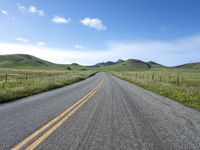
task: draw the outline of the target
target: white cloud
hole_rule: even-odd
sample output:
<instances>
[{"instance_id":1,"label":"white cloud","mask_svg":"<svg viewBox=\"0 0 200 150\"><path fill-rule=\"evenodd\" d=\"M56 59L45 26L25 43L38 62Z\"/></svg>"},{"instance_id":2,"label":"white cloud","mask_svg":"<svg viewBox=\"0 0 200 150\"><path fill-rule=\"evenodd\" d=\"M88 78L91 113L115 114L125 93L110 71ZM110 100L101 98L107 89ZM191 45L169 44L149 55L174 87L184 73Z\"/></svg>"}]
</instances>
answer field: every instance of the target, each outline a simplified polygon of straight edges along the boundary
<instances>
[{"instance_id":1,"label":"white cloud","mask_svg":"<svg viewBox=\"0 0 200 150\"><path fill-rule=\"evenodd\" d=\"M115 61L118 59L127 59L131 58L138 59L145 61L151 61L149 60L155 61L162 64L171 66L172 65L177 65L190 62L191 61L195 62L200 61L200 50L199 52L200 46L200 34L184 38L180 38L172 41L161 41L157 40L157 41L125 42L117 42L109 43L107 47L103 50L89 50L87 51L71 49L59 49L26 44L26 45L22 44L6 43L0 43L0 55L5 54L12 54L21 53L33 55L40 58L57 63L72 63L74 62L86 65L89 65L104 61Z\"/></svg>"},{"instance_id":2,"label":"white cloud","mask_svg":"<svg viewBox=\"0 0 200 150\"><path fill-rule=\"evenodd\" d=\"M30 6L30 8L28 10L30 13L39 15L40 16L45 16L44 11L43 10L39 10L34 6Z\"/></svg>"},{"instance_id":3,"label":"white cloud","mask_svg":"<svg viewBox=\"0 0 200 150\"><path fill-rule=\"evenodd\" d=\"M18 37L17 36L16 41L17 41L25 43L29 42L29 40L24 38Z\"/></svg>"},{"instance_id":4,"label":"white cloud","mask_svg":"<svg viewBox=\"0 0 200 150\"><path fill-rule=\"evenodd\" d=\"M69 24L71 22L71 18L67 18L67 19L63 17L58 16L54 16L52 20L52 22L56 23L57 24Z\"/></svg>"},{"instance_id":5,"label":"white cloud","mask_svg":"<svg viewBox=\"0 0 200 150\"><path fill-rule=\"evenodd\" d=\"M43 42L37 42L37 44L35 45L41 46L45 46L47 45Z\"/></svg>"},{"instance_id":6,"label":"white cloud","mask_svg":"<svg viewBox=\"0 0 200 150\"><path fill-rule=\"evenodd\" d=\"M38 9L34 6L32 5L28 7L30 8L27 8L24 6L18 3L17 5L20 11L23 13L27 12L38 15L39 16L45 16L45 14L43 10L40 10Z\"/></svg>"},{"instance_id":7,"label":"white cloud","mask_svg":"<svg viewBox=\"0 0 200 150\"><path fill-rule=\"evenodd\" d=\"M104 25L103 24L101 20L97 18L91 18L87 17L82 20L80 20L80 23L85 26L87 26L93 28L97 30L106 30L106 26Z\"/></svg>"},{"instance_id":8,"label":"white cloud","mask_svg":"<svg viewBox=\"0 0 200 150\"><path fill-rule=\"evenodd\" d=\"M19 9L22 13L25 13L26 9L27 11L26 7L18 3L17 4L17 5Z\"/></svg>"},{"instance_id":9,"label":"white cloud","mask_svg":"<svg viewBox=\"0 0 200 150\"><path fill-rule=\"evenodd\" d=\"M5 15L8 15L8 12L4 10L1 10L1 13Z\"/></svg>"},{"instance_id":10,"label":"white cloud","mask_svg":"<svg viewBox=\"0 0 200 150\"><path fill-rule=\"evenodd\" d=\"M83 47L84 46L80 45L77 44L73 46L77 49L83 49Z\"/></svg>"}]
</instances>

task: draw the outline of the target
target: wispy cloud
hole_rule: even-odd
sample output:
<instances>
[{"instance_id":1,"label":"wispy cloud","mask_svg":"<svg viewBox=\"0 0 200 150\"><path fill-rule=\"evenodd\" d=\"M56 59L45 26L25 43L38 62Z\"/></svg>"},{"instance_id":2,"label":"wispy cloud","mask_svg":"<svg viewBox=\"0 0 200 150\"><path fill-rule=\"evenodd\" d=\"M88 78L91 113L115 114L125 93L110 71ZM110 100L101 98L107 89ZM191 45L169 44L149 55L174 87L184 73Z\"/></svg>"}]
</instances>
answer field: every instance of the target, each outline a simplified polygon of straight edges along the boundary
<instances>
[{"instance_id":1,"label":"wispy cloud","mask_svg":"<svg viewBox=\"0 0 200 150\"><path fill-rule=\"evenodd\" d=\"M15 20L17 19L13 16L9 15L9 13L5 10L1 10L1 13L9 18L14 21Z\"/></svg>"},{"instance_id":2,"label":"wispy cloud","mask_svg":"<svg viewBox=\"0 0 200 150\"><path fill-rule=\"evenodd\" d=\"M82 25L90 27L100 31L101 30L106 30L106 26L104 25L100 19L96 18L91 18L87 17L81 20L80 21L80 22Z\"/></svg>"},{"instance_id":3,"label":"wispy cloud","mask_svg":"<svg viewBox=\"0 0 200 150\"><path fill-rule=\"evenodd\" d=\"M83 49L83 46L78 44L77 44L73 46L77 49Z\"/></svg>"},{"instance_id":4,"label":"wispy cloud","mask_svg":"<svg viewBox=\"0 0 200 150\"><path fill-rule=\"evenodd\" d=\"M46 43L42 42L37 42L37 44L35 45L40 46L46 46Z\"/></svg>"},{"instance_id":5,"label":"wispy cloud","mask_svg":"<svg viewBox=\"0 0 200 150\"><path fill-rule=\"evenodd\" d=\"M66 18L58 16L54 16L52 19L52 22L58 24L69 24L71 22L71 18Z\"/></svg>"},{"instance_id":6,"label":"wispy cloud","mask_svg":"<svg viewBox=\"0 0 200 150\"><path fill-rule=\"evenodd\" d=\"M177 65L190 62L191 61L195 62L200 61L200 50L199 52L200 46L200 34L195 35L183 38L176 39L172 41L161 41L157 40L153 41L147 41L133 42L135 41L127 42L115 42L109 43L107 47L103 50L94 50L96 49L85 51L74 49L59 49L46 47L42 47L26 44L27 45L22 44L6 43L0 43L0 54L12 54L21 53L33 55L53 62L60 63L71 63L75 62L86 65L89 65L104 61L109 61L107 60L115 61L120 58L121 59L127 59L132 58L139 59L144 61L148 61L152 60L162 64L171 66L173 65Z\"/></svg>"},{"instance_id":7,"label":"wispy cloud","mask_svg":"<svg viewBox=\"0 0 200 150\"><path fill-rule=\"evenodd\" d=\"M17 36L16 41L17 41L25 43L29 42L29 40L24 38L18 37Z\"/></svg>"},{"instance_id":8,"label":"wispy cloud","mask_svg":"<svg viewBox=\"0 0 200 150\"><path fill-rule=\"evenodd\" d=\"M44 11L42 10L37 9L35 6L30 6L30 8L28 10L30 13L39 15L40 16L45 16Z\"/></svg>"},{"instance_id":9,"label":"wispy cloud","mask_svg":"<svg viewBox=\"0 0 200 150\"><path fill-rule=\"evenodd\" d=\"M27 11L27 8L19 3L17 3L18 8L22 13L26 13L24 12Z\"/></svg>"},{"instance_id":10,"label":"wispy cloud","mask_svg":"<svg viewBox=\"0 0 200 150\"><path fill-rule=\"evenodd\" d=\"M28 7L26 7L18 3L17 4L17 5L19 9L22 13L29 12L27 13L35 14L39 16L45 16L45 14L43 10L40 10L36 8L37 7L32 5Z\"/></svg>"},{"instance_id":11,"label":"wispy cloud","mask_svg":"<svg viewBox=\"0 0 200 150\"><path fill-rule=\"evenodd\" d=\"M8 15L8 12L5 10L1 10L1 13L4 15Z\"/></svg>"}]
</instances>

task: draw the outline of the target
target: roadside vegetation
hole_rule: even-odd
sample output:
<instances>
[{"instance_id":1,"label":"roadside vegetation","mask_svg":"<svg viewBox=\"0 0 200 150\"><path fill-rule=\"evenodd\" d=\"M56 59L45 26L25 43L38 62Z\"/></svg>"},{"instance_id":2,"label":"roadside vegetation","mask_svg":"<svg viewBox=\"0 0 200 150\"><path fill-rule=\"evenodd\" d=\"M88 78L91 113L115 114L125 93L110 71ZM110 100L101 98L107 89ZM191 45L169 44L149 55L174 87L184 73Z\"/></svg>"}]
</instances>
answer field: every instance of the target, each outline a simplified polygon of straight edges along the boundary
<instances>
[{"instance_id":1,"label":"roadside vegetation","mask_svg":"<svg viewBox=\"0 0 200 150\"><path fill-rule=\"evenodd\" d=\"M159 94L163 96L165 96L174 100L190 107L200 110L200 71L196 69L153 69L155 70L141 71L116 71L110 72L114 75L122 79L126 80L139 86Z\"/></svg>"},{"instance_id":2,"label":"roadside vegetation","mask_svg":"<svg viewBox=\"0 0 200 150\"><path fill-rule=\"evenodd\" d=\"M52 71L37 70L39 71L28 70L0 69L0 103L8 102L9 101L24 97L33 95L42 92L61 87L74 83L87 78L95 74L95 71L56 71L50 70Z\"/></svg>"},{"instance_id":3,"label":"roadside vegetation","mask_svg":"<svg viewBox=\"0 0 200 150\"><path fill-rule=\"evenodd\" d=\"M12 55L0 55L0 103L1 103L28 96L38 93L67 85L84 79L100 71L110 72L114 75L130 82L164 96L168 97L193 108L200 110L200 63L194 63L184 64L179 66L171 67L164 66L155 62L144 62L140 60L133 59L123 60L119 59L118 61L114 62L110 61L106 62L102 62L92 66L83 66L75 63L71 64L56 64L30 55L20 54L16 54Z\"/></svg>"}]
</instances>

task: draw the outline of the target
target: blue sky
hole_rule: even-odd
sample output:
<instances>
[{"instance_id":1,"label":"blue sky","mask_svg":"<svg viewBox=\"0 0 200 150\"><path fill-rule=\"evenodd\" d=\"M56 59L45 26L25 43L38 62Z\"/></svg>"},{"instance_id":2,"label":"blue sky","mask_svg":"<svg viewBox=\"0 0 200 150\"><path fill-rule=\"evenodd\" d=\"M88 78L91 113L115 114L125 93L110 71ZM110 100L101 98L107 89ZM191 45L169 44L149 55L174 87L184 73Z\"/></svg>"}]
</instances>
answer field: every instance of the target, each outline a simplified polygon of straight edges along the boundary
<instances>
[{"instance_id":1,"label":"blue sky","mask_svg":"<svg viewBox=\"0 0 200 150\"><path fill-rule=\"evenodd\" d=\"M0 54L5 54L24 53L29 54L51 61L59 63L69 63L76 62L82 64L88 65L103 61L133 58L145 61L155 61L162 64L171 66L191 62L195 62L200 61L200 0L108 0L54 0L1 0L0 5Z\"/></svg>"}]
</instances>

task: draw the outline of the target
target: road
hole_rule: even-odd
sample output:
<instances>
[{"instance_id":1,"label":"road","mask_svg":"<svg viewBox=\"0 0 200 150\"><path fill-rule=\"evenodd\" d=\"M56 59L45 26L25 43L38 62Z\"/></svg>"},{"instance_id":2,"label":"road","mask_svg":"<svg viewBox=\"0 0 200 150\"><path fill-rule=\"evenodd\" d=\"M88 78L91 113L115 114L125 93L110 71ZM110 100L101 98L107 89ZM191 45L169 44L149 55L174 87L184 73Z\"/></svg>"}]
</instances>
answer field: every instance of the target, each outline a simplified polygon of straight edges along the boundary
<instances>
[{"instance_id":1,"label":"road","mask_svg":"<svg viewBox=\"0 0 200 150\"><path fill-rule=\"evenodd\" d=\"M0 105L0 150L13 148L13 150L22 149L63 149L75 150L79 149L92 150L98 149L107 150L111 149L116 150L128 149L127 150L137 149L168 150L172 149L177 150L195 150L200 149L200 112L184 106L167 98L160 96L115 77L108 73L99 73L83 81L62 88L39 94L12 102Z\"/></svg>"}]
</instances>

